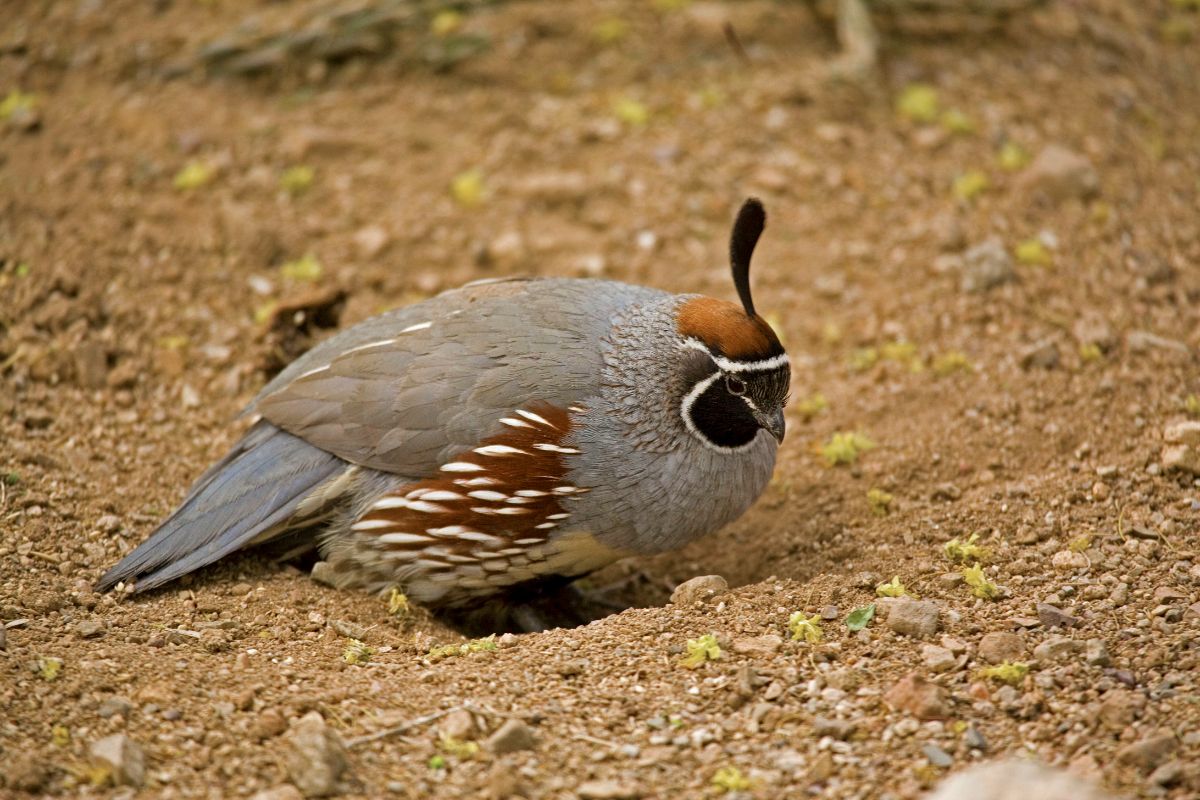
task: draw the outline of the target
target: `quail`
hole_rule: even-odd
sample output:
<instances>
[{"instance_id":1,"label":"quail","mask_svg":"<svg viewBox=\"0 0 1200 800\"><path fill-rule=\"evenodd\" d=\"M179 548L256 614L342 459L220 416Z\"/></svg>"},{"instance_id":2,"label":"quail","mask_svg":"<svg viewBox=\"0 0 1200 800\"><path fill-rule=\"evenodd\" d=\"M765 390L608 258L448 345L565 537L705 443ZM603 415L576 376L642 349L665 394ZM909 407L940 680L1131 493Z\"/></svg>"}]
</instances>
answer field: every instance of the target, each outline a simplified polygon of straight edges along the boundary
<instances>
[{"instance_id":1,"label":"quail","mask_svg":"<svg viewBox=\"0 0 1200 800\"><path fill-rule=\"evenodd\" d=\"M317 345L270 381L244 412L254 420L243 437L196 481L180 505L152 535L98 580L100 592L123 582L137 592L152 589L250 546L282 540L319 553L336 585L382 592L396 587L428 607L450 609L473 606L543 582L564 584L621 558L677 549L739 517L768 485L783 435L791 365L778 337L754 308L749 279L750 260L767 219L761 203L751 198L739 210L730 239L731 270L740 303L596 279L527 278L477 282L367 320Z\"/></svg>"}]
</instances>

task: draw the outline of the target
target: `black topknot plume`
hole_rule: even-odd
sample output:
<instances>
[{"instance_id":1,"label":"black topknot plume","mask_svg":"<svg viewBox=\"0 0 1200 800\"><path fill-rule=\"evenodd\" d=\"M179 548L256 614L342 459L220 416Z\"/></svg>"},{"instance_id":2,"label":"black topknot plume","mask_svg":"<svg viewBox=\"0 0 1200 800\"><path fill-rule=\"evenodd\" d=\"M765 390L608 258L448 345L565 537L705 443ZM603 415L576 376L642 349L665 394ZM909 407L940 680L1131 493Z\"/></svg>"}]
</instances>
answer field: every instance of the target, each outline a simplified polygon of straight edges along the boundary
<instances>
[{"instance_id":1,"label":"black topknot plume","mask_svg":"<svg viewBox=\"0 0 1200 800\"><path fill-rule=\"evenodd\" d=\"M749 316L754 317L755 311L750 287L749 272L752 255L765 226L766 214L761 202L755 198L749 198L743 204L734 223L730 241L730 255L733 280L744 309Z\"/></svg>"}]
</instances>

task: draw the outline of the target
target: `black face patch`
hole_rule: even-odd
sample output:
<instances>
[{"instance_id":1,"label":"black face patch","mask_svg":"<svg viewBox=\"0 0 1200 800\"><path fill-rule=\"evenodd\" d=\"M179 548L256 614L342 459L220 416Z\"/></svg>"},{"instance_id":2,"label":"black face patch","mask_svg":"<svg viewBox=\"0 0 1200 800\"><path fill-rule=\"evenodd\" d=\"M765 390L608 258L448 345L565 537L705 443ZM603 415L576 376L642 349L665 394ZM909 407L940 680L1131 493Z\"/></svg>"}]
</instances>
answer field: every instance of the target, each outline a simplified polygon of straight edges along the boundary
<instances>
[{"instance_id":1,"label":"black face patch","mask_svg":"<svg viewBox=\"0 0 1200 800\"><path fill-rule=\"evenodd\" d=\"M752 442L766 419L772 419L785 404L790 381L790 365L784 364L774 369L731 371L720 370L714 360L699 352L686 358L684 370L689 390L683 401L682 413L689 428L709 445L719 449L738 449Z\"/></svg>"},{"instance_id":2,"label":"black face patch","mask_svg":"<svg viewBox=\"0 0 1200 800\"><path fill-rule=\"evenodd\" d=\"M721 448L736 448L744 446L754 439L760 427L752 414L749 406L742 397L731 393L723 376L717 375L704 391L700 394L686 411L698 433L714 445Z\"/></svg>"}]
</instances>

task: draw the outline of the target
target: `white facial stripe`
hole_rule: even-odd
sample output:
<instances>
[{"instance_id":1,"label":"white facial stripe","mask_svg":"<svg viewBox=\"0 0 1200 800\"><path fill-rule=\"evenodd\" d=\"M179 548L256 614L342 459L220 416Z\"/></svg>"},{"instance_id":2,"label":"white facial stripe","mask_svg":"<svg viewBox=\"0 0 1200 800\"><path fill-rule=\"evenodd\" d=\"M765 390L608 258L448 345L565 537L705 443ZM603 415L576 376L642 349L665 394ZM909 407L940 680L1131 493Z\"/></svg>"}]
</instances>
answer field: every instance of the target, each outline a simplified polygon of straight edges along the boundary
<instances>
[{"instance_id":1,"label":"white facial stripe","mask_svg":"<svg viewBox=\"0 0 1200 800\"><path fill-rule=\"evenodd\" d=\"M688 338L682 342L682 347L700 351L709 356L722 371L735 373L757 371L768 371L777 369L790 364L790 360L786 353L766 359L750 362L734 361L712 353L702 342L693 338Z\"/></svg>"}]
</instances>

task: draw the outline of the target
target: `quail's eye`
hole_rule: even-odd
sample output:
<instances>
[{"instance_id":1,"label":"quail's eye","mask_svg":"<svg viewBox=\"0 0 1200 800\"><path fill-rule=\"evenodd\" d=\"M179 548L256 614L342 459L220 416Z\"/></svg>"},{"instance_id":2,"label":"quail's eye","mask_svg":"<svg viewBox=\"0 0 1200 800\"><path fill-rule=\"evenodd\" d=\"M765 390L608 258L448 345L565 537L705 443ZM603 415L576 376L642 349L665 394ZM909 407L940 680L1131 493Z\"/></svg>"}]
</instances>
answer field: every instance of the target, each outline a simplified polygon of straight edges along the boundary
<instances>
[{"instance_id":1,"label":"quail's eye","mask_svg":"<svg viewBox=\"0 0 1200 800\"><path fill-rule=\"evenodd\" d=\"M725 379L725 384L727 389L731 394L739 396L743 395L746 391L746 385L743 381L731 376L727 376Z\"/></svg>"}]
</instances>

